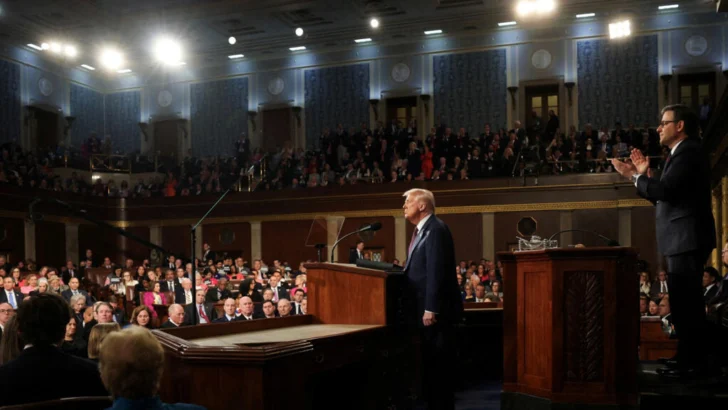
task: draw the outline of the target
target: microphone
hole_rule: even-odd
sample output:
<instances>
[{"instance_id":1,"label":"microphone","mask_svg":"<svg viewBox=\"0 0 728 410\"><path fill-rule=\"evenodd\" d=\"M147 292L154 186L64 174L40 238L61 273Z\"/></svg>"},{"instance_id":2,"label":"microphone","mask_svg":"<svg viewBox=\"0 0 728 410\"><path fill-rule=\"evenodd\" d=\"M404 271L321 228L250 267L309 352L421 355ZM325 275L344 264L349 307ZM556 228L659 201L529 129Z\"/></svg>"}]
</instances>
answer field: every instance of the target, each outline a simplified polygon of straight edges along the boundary
<instances>
[{"instance_id":1,"label":"microphone","mask_svg":"<svg viewBox=\"0 0 728 410\"><path fill-rule=\"evenodd\" d=\"M617 247L621 246L618 241L609 238L594 231L585 230L579 229L567 229L569 230L564 230L557 232L548 238L549 241L558 235L562 233L573 232L580 232L593 234L606 242L607 246L612 247Z\"/></svg>"},{"instance_id":2,"label":"microphone","mask_svg":"<svg viewBox=\"0 0 728 410\"><path fill-rule=\"evenodd\" d=\"M348 237L354 234L357 234L362 232L371 231L377 231L381 229L382 225L380 222L376 222L365 226L357 230L345 235L336 241L332 247L330 260L332 264L334 261L334 253L335 249L339 242Z\"/></svg>"},{"instance_id":3,"label":"microphone","mask_svg":"<svg viewBox=\"0 0 728 410\"><path fill-rule=\"evenodd\" d=\"M377 231L381 229L382 225L379 221L369 225L364 226L356 232L359 233L367 231Z\"/></svg>"}]
</instances>

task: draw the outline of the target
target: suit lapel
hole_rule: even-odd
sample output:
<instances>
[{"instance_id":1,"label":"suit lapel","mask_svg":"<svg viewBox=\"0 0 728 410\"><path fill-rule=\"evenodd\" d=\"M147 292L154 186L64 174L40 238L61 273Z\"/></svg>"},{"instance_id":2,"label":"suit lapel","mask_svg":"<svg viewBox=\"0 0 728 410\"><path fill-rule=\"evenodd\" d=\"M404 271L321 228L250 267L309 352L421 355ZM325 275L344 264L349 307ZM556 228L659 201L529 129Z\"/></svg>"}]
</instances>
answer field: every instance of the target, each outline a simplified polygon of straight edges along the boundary
<instances>
[{"instance_id":1,"label":"suit lapel","mask_svg":"<svg viewBox=\"0 0 728 410\"><path fill-rule=\"evenodd\" d=\"M404 269L407 270L413 255L415 253L416 249L419 245L425 238L429 231L429 226L435 216L433 213L424 225L421 232L419 232L412 247L411 252L408 256L406 264Z\"/></svg>"},{"instance_id":2,"label":"suit lapel","mask_svg":"<svg viewBox=\"0 0 728 410\"><path fill-rule=\"evenodd\" d=\"M669 159L666 163L666 165L662 173L662 175L665 175L670 167L671 164L675 161L675 157L680 154L685 147L686 143L688 143L690 139L684 139L680 144L675 151L674 154L670 155ZM662 176L661 177L662 180Z\"/></svg>"}]
</instances>

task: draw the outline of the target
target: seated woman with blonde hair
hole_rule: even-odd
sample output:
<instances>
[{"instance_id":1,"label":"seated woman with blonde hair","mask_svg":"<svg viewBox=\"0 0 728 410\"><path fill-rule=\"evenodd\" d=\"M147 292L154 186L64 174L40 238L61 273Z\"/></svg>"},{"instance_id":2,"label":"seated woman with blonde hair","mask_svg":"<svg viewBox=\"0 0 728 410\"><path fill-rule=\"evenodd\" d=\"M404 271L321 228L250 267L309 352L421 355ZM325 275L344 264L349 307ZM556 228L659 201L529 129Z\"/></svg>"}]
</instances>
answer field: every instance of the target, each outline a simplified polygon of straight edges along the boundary
<instances>
[{"instance_id":1,"label":"seated woman with blonde hair","mask_svg":"<svg viewBox=\"0 0 728 410\"><path fill-rule=\"evenodd\" d=\"M116 323L98 323L91 330L88 342L88 359L98 362L100 347L103 341L110 333L121 330L120 326Z\"/></svg>"}]
</instances>

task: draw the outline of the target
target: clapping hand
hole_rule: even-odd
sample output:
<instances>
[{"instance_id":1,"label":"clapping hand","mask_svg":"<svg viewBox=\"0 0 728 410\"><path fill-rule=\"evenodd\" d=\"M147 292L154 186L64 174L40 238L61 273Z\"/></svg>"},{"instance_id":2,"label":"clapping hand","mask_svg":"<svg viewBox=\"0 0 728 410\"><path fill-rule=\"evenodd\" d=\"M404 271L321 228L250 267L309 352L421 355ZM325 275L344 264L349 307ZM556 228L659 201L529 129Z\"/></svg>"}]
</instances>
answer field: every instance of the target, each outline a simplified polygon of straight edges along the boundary
<instances>
[{"instance_id":1,"label":"clapping hand","mask_svg":"<svg viewBox=\"0 0 728 410\"><path fill-rule=\"evenodd\" d=\"M633 174L638 171L633 163L623 162L616 158L609 159L613 166L618 173L623 176L627 178L631 178Z\"/></svg>"},{"instance_id":2,"label":"clapping hand","mask_svg":"<svg viewBox=\"0 0 728 410\"><path fill-rule=\"evenodd\" d=\"M643 155L641 151L637 149L633 149L631 153L630 157L636 169L638 174L646 174L649 169L649 160Z\"/></svg>"}]
</instances>

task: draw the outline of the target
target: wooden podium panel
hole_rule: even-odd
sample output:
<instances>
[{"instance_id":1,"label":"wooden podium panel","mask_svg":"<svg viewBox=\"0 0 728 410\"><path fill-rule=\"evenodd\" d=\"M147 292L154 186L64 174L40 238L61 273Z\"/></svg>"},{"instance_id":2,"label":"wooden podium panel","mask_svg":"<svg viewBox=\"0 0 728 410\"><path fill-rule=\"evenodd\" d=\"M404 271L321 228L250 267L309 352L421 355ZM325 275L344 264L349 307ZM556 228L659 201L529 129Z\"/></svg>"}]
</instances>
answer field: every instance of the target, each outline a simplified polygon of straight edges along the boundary
<instances>
[{"instance_id":1,"label":"wooden podium panel","mask_svg":"<svg viewBox=\"0 0 728 410\"><path fill-rule=\"evenodd\" d=\"M639 335L638 286L635 251L630 248L613 247L609 248L577 248L505 253L497 254L503 265L503 280L509 296L504 300L504 409L524 395L536 396L553 405L582 403L619 406L636 403L637 348Z\"/></svg>"},{"instance_id":2,"label":"wooden podium panel","mask_svg":"<svg viewBox=\"0 0 728 410\"><path fill-rule=\"evenodd\" d=\"M344 406L348 409L406 408L417 379L409 373L412 367L408 361L415 342L387 321L396 314L396 290L402 276L348 265L328 264L307 264L308 278L309 315L208 324L153 331L165 350L165 366L160 389L160 396L164 402L182 402L203 405L210 410L238 408L256 410L288 409L292 408L304 410Z\"/></svg>"}]
</instances>

